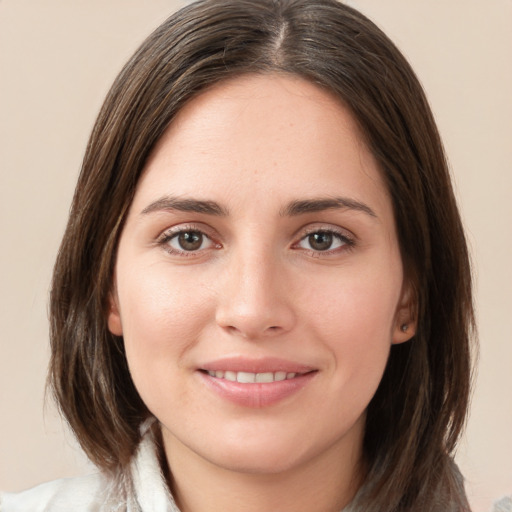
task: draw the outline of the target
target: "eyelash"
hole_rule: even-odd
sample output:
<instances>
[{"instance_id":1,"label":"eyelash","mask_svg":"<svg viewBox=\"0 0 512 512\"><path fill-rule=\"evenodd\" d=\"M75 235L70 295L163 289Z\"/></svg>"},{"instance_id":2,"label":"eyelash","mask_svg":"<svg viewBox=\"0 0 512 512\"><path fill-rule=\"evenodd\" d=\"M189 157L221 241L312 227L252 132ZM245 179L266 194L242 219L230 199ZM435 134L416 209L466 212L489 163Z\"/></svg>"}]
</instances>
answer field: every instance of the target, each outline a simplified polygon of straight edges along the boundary
<instances>
[{"instance_id":1,"label":"eyelash","mask_svg":"<svg viewBox=\"0 0 512 512\"><path fill-rule=\"evenodd\" d=\"M308 253L314 257L328 256L337 253L351 250L356 245L356 241L344 231L322 227L314 227L306 230L301 236L299 240L292 245L292 249L302 250ZM222 247L221 243L217 243L205 232L204 228L192 225L187 225L165 231L158 239L157 243L165 249L169 254L184 257L196 257L209 248L188 251L178 249L171 247L170 242L185 233L196 233L204 237L200 245L203 245L205 239L209 240L213 247L218 249ZM340 241L342 245L332 249L320 250L301 248L298 246L311 236L311 235L320 234L332 236L333 240Z\"/></svg>"},{"instance_id":2,"label":"eyelash","mask_svg":"<svg viewBox=\"0 0 512 512\"><path fill-rule=\"evenodd\" d=\"M304 251L309 252L312 256L317 257L327 256L341 252L349 251L354 248L356 242L354 237L350 236L344 231L331 228L319 227L313 227L307 229L305 233L301 237L299 241L293 244L293 248L297 246L302 242L309 238L311 235L318 234L330 235L334 239L338 240L342 245L333 249L319 250L309 249L303 248Z\"/></svg>"},{"instance_id":3,"label":"eyelash","mask_svg":"<svg viewBox=\"0 0 512 512\"><path fill-rule=\"evenodd\" d=\"M156 242L163 247L169 254L184 257L196 257L206 249L192 250L189 251L176 249L171 246L170 242L185 233L195 233L199 234L205 239L209 240L214 247L218 248L222 247L219 243L215 243L211 236L206 233L204 229L193 225L187 225L174 228L172 228L164 232Z\"/></svg>"}]
</instances>

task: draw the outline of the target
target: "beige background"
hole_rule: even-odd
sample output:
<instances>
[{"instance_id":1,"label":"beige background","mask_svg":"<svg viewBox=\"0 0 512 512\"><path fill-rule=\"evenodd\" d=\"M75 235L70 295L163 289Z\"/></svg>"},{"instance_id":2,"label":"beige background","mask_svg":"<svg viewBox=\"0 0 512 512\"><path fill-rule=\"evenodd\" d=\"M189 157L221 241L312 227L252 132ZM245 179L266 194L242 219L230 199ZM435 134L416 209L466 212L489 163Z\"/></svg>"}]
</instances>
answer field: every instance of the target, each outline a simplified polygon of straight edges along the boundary
<instances>
[{"instance_id":1,"label":"beige background","mask_svg":"<svg viewBox=\"0 0 512 512\"><path fill-rule=\"evenodd\" d=\"M49 281L88 134L106 91L118 70L146 35L180 3L167 0L0 0L0 280L0 489L17 490L50 479L91 470L58 417L50 400L44 409L44 385L48 352L46 307ZM478 313L481 339L480 368L467 433L459 449L458 461L468 480L468 491L476 512L488 510L493 499L512 492L512 26L512 0L354 0L350 2L372 18L391 36L410 60L427 90L449 155L476 269Z\"/></svg>"}]
</instances>

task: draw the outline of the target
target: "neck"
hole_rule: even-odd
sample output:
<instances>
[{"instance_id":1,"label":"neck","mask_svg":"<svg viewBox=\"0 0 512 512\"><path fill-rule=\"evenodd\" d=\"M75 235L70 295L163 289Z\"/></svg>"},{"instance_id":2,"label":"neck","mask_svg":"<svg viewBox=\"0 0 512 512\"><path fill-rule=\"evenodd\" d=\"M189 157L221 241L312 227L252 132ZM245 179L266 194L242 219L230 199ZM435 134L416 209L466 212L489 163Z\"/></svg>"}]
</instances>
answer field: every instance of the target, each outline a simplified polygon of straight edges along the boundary
<instances>
[{"instance_id":1,"label":"neck","mask_svg":"<svg viewBox=\"0 0 512 512\"><path fill-rule=\"evenodd\" d=\"M244 512L267 512L278 510L292 510L296 512L340 512L354 497L363 480L363 468L361 463L362 437L358 431L357 443L353 438L341 446L329 447L325 452L312 460L278 472L254 472L235 470L215 464L205 459L181 443L165 429L163 435L165 454L172 474L168 476L168 481L177 504L182 512L217 512L229 510L244 510Z\"/></svg>"}]
</instances>

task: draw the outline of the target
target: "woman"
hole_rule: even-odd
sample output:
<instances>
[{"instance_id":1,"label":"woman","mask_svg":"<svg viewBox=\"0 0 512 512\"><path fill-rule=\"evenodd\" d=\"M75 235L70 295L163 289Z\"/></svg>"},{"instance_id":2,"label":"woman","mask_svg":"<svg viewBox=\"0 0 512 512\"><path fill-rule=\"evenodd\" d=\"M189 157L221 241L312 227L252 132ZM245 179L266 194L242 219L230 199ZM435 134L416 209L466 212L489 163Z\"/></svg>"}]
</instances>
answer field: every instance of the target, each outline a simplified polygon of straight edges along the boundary
<instances>
[{"instance_id":1,"label":"woman","mask_svg":"<svg viewBox=\"0 0 512 512\"><path fill-rule=\"evenodd\" d=\"M384 34L358 12L331 0L205 0L184 8L158 28L125 66L108 95L91 136L54 275L51 302L51 384L62 411L90 459L102 470L97 476L47 484L18 495L3 495L3 510L106 510L213 510L426 511L469 510L460 475L451 457L467 415L473 316L468 254L440 140L422 89L406 61Z\"/></svg>"}]
</instances>

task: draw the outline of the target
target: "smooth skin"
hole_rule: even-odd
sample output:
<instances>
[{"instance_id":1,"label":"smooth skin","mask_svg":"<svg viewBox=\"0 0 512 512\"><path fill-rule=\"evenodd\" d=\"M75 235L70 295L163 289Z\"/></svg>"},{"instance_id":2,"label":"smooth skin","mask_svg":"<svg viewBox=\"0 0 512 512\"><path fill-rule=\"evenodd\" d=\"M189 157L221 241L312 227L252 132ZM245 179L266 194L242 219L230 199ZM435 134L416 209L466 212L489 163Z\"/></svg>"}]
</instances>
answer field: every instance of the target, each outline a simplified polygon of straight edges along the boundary
<instances>
[{"instance_id":1,"label":"smooth skin","mask_svg":"<svg viewBox=\"0 0 512 512\"><path fill-rule=\"evenodd\" d=\"M413 305L404 275L390 198L375 161L362 140L352 115L340 101L308 81L288 75L247 75L217 85L185 105L156 146L140 180L119 243L108 324L112 333L123 336L132 379L144 402L160 422L167 460L171 469L170 484L182 512L226 511L340 511L353 497L365 475L362 451L365 411L380 382L392 344L408 341L414 333ZM228 400L206 384L204 365L227 357L257 360L272 357L313 368L313 375L300 390L266 407L246 407Z\"/></svg>"}]
</instances>

